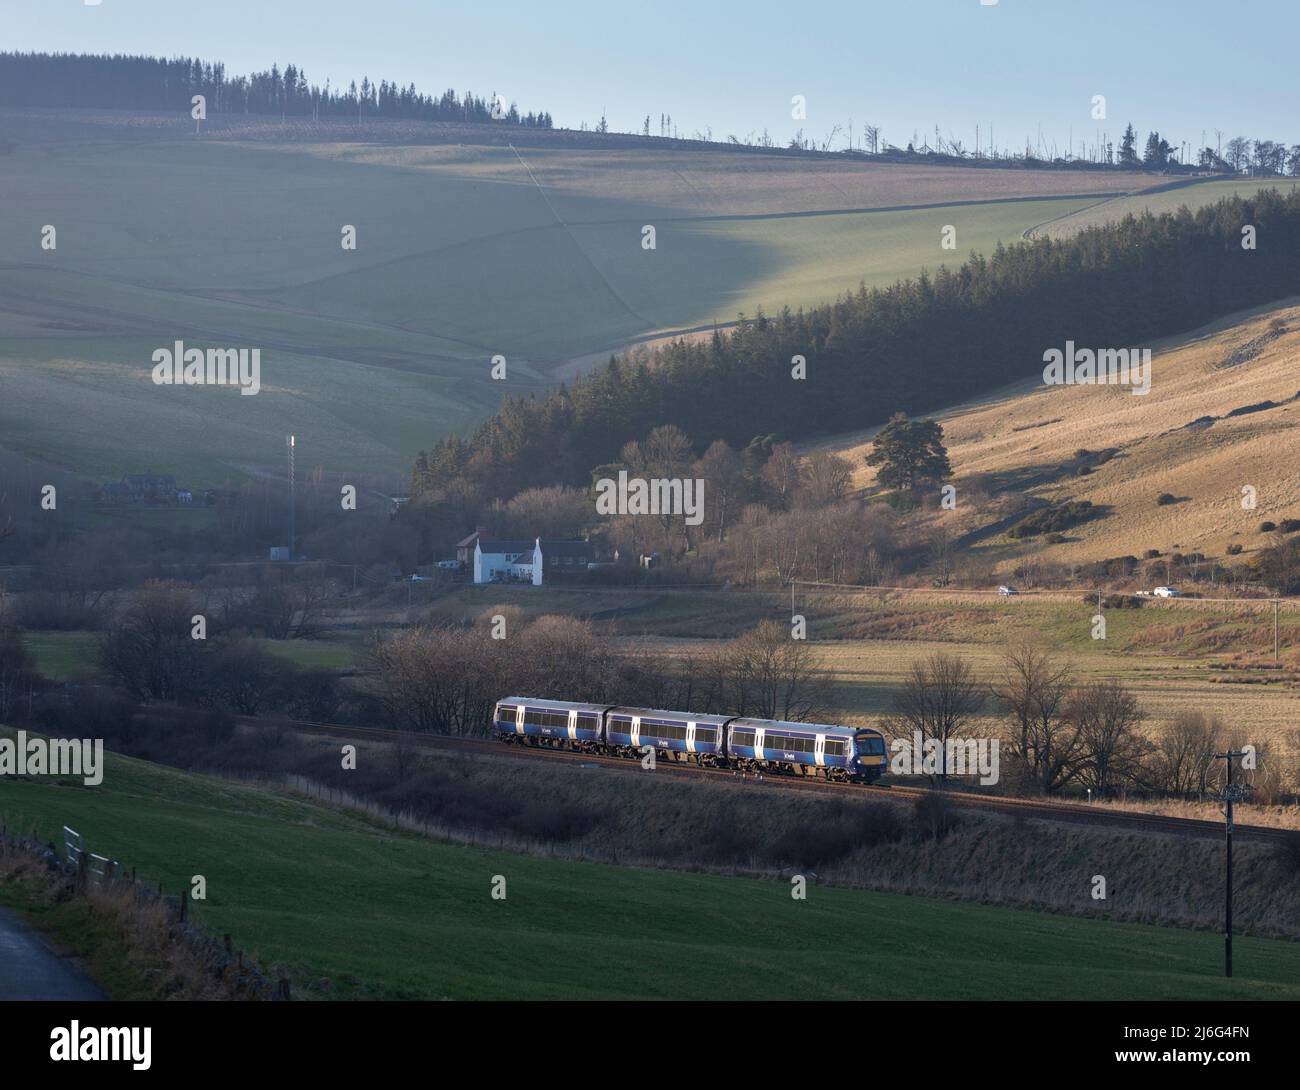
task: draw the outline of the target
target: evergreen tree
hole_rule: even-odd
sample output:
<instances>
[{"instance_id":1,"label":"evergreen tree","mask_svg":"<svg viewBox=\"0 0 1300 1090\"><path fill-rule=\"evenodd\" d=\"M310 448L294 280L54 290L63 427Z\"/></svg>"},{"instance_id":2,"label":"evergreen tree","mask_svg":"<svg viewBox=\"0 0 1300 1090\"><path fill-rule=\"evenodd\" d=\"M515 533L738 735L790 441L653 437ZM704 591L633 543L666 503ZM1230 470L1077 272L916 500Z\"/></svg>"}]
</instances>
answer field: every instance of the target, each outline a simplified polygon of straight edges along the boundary
<instances>
[{"instance_id":1,"label":"evergreen tree","mask_svg":"<svg viewBox=\"0 0 1300 1090\"><path fill-rule=\"evenodd\" d=\"M1136 152L1136 133L1130 122L1125 131L1121 144L1119 158L1120 166L1133 167L1139 163Z\"/></svg>"},{"instance_id":2,"label":"evergreen tree","mask_svg":"<svg viewBox=\"0 0 1300 1090\"><path fill-rule=\"evenodd\" d=\"M897 413L874 439L872 449L865 459L868 466L878 467L877 479L883 487L914 493L924 486L936 486L953 474L947 452L942 442L943 428L936 421L928 420L909 421L904 413Z\"/></svg>"}]
</instances>

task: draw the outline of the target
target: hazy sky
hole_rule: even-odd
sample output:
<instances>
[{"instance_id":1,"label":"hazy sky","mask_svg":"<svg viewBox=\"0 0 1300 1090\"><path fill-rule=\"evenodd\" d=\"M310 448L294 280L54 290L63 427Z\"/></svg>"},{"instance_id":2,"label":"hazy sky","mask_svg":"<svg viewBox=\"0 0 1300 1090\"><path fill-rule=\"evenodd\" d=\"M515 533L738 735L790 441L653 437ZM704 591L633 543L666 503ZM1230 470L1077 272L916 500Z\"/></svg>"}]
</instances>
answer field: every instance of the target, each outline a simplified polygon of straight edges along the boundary
<instances>
[{"instance_id":1,"label":"hazy sky","mask_svg":"<svg viewBox=\"0 0 1300 1090\"><path fill-rule=\"evenodd\" d=\"M514 2L503 0L220 0L216 3L173 0L0 0L0 49L133 52L221 59L233 73L296 62L313 82L347 83L364 75L438 92L449 87L516 100L522 109L548 109L562 126L596 122L604 109L614 130L639 130L645 115L670 114L683 136L710 128L715 140L764 130L783 142L799 127L819 141L852 118L857 134L867 120L881 126L884 140L902 145L935 129L973 148L977 123L985 146L991 123L998 145L1020 148L1041 129L1048 151L1108 131L1115 142L1130 119L1142 134L1156 127L1173 144L1215 142L1214 130L1300 144L1295 46L1300 37L1300 0L1000 0L992 7L975 0L758 0L748 3L701 0ZM799 94L807 101L807 121L791 120L791 97ZM1107 121L1092 120L1092 97L1106 95Z\"/></svg>"}]
</instances>

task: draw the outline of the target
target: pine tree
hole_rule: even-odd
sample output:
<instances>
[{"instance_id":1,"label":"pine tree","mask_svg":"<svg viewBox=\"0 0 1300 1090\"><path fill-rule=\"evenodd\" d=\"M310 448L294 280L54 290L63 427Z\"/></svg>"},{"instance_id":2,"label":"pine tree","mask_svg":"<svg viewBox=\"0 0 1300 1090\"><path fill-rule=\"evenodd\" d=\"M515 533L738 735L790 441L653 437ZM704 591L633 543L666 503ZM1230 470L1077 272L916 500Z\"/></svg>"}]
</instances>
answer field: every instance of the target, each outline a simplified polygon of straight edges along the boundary
<instances>
[{"instance_id":1,"label":"pine tree","mask_svg":"<svg viewBox=\"0 0 1300 1090\"><path fill-rule=\"evenodd\" d=\"M1136 133L1130 122L1125 130L1120 149L1119 162L1121 166L1135 167L1138 163L1136 151Z\"/></svg>"}]
</instances>

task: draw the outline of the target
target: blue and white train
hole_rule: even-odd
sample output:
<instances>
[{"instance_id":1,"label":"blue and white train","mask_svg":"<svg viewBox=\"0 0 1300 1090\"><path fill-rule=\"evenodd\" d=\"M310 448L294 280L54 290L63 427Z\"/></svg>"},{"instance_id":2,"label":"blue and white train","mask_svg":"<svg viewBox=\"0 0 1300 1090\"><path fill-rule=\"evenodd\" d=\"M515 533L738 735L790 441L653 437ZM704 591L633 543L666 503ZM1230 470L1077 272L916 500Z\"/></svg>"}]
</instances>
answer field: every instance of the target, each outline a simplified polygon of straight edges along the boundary
<instances>
[{"instance_id":1,"label":"blue and white train","mask_svg":"<svg viewBox=\"0 0 1300 1090\"><path fill-rule=\"evenodd\" d=\"M872 784L886 769L885 736L873 729L591 704L517 696L500 699L494 710L494 727L499 738L510 743L560 748L640 759L648 746L654 748L658 759L695 763L701 766L799 775L846 782Z\"/></svg>"}]
</instances>

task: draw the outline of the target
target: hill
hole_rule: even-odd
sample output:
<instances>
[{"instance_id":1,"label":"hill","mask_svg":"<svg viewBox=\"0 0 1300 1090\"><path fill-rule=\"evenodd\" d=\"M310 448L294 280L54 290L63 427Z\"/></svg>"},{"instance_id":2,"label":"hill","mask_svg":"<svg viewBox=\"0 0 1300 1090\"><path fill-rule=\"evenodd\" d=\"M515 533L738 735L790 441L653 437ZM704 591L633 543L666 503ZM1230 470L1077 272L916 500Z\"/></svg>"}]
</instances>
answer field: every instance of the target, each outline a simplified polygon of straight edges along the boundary
<instances>
[{"instance_id":1,"label":"hill","mask_svg":"<svg viewBox=\"0 0 1300 1090\"><path fill-rule=\"evenodd\" d=\"M294 979L295 994L334 998L705 998L724 993L734 998L1297 998L1300 947L1277 940L1239 938L1235 979L1221 979L1217 935L810 885L807 901L792 900L787 883L569 862L438 842L300 797L216 780L109 755L104 784L95 788L6 779L0 787L0 807L10 828L34 828L51 839L65 822L83 833L94 848L137 866L141 875L180 890L196 872L207 878L208 900L195 906L197 918ZM796 942L819 957L773 956ZM506 877L506 899L489 896L494 874Z\"/></svg>"},{"instance_id":2,"label":"hill","mask_svg":"<svg viewBox=\"0 0 1300 1090\"><path fill-rule=\"evenodd\" d=\"M1126 555L1141 556L1149 549L1222 557L1230 545L1240 545L1244 556L1271 541L1259 524L1300 517L1300 476L1291 459L1300 410L1300 304L1244 313L1154 345L1151 392L1141 397L1120 386L1045 386L1036 378L938 415L958 480L959 500L949 524L967 539L976 554L1007 573L1028 554L1070 565ZM1106 514L1069 529L1063 542L1048 545L1043 536L1015 541L1006 535L1005 509L985 499L961 505L961 478L982 477L994 499L1014 493L1038 505L1086 499ZM862 461L869 448L869 432L818 445L838 450L856 466L856 484L869 488L876 477ZM1243 508L1243 487L1256 489L1256 507ZM1113 452L1104 462L1094 455ZM1173 501L1156 502L1166 492Z\"/></svg>"},{"instance_id":3,"label":"hill","mask_svg":"<svg viewBox=\"0 0 1300 1090\"><path fill-rule=\"evenodd\" d=\"M464 431L510 393L529 393L615 349L671 331L734 321L738 313L823 302L864 282L887 283L1017 236L1033 225L1151 183L1137 174L947 167L701 150L501 146L488 130L477 144L428 141L409 124L337 125L221 119L205 137L193 134L188 118L100 111L6 109L0 115L8 211L0 230L0 379L7 392L0 419L5 447L101 478L166 464L193 485L214 484L279 461L283 433L292 430L325 470L404 472L417 449L450 430ZM211 389L159 390L147 382L151 352L178 339L213 347L262 347L264 386L256 399ZM488 378L495 354L509 361L506 382ZM956 226L956 252L939 247L942 227ZM356 250L340 246L344 225L357 227ZM57 249L40 248L45 225L57 229ZM655 250L641 248L644 226L656 227Z\"/></svg>"}]
</instances>

